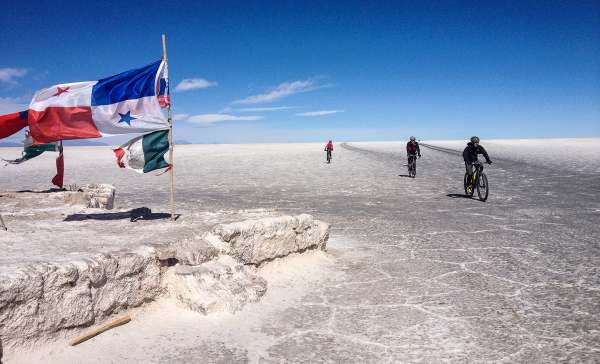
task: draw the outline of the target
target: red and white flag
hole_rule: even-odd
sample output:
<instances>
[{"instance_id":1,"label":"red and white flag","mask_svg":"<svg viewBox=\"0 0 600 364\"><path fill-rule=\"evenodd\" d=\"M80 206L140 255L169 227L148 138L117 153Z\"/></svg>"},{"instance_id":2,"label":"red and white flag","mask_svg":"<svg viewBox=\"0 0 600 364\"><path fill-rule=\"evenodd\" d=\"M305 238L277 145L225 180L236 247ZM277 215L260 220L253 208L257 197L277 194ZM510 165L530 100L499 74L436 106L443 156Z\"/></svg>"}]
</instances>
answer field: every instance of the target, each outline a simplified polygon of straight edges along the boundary
<instances>
[{"instance_id":1,"label":"red and white flag","mask_svg":"<svg viewBox=\"0 0 600 364\"><path fill-rule=\"evenodd\" d=\"M29 106L28 119L31 134L36 144L45 143L61 140L92 138L131 133L145 133L168 128L168 123L162 111L159 99L160 93L161 75L166 66L165 61L158 61L145 67L128 71L96 81L68 83L53 86L36 92Z\"/></svg>"}]
</instances>

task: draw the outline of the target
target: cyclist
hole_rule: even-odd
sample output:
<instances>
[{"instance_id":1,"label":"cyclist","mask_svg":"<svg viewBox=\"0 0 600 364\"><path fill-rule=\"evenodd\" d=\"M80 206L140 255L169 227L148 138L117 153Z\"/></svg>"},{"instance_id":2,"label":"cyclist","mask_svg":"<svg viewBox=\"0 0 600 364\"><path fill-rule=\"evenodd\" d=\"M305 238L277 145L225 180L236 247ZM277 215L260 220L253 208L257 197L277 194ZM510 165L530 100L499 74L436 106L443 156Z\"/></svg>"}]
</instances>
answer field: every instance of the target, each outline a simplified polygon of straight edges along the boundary
<instances>
[{"instance_id":1,"label":"cyclist","mask_svg":"<svg viewBox=\"0 0 600 364\"><path fill-rule=\"evenodd\" d=\"M408 166L410 166L414 158L418 157L419 159L421 156L420 149L419 145L414 136L411 136L409 142L408 142L406 147L408 162Z\"/></svg>"},{"instance_id":2,"label":"cyclist","mask_svg":"<svg viewBox=\"0 0 600 364\"><path fill-rule=\"evenodd\" d=\"M479 144L480 140L478 136L473 136L470 140L463 152L463 158L465 163L466 171L471 179L473 175L473 165L478 159L478 154L482 154L485 158L487 164L492 164L488 154L484 148Z\"/></svg>"},{"instance_id":3,"label":"cyclist","mask_svg":"<svg viewBox=\"0 0 600 364\"><path fill-rule=\"evenodd\" d=\"M330 163L332 157L333 145L332 140L329 140L324 149L327 153L326 155L327 163Z\"/></svg>"}]
</instances>

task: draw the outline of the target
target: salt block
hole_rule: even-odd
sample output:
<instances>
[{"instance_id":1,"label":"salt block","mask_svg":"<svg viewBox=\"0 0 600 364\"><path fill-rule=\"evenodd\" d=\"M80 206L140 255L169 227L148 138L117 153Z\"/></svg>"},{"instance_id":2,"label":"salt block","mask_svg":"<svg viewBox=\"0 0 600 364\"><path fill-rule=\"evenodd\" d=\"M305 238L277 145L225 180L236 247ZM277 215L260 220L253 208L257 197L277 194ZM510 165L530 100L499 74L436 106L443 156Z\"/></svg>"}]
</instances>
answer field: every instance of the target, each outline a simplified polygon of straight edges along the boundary
<instances>
[{"instance_id":1,"label":"salt block","mask_svg":"<svg viewBox=\"0 0 600 364\"><path fill-rule=\"evenodd\" d=\"M170 295L188 309L205 314L225 311L233 313L240 310L246 303L258 301L265 293L267 289L267 282L261 277L254 273L252 267L245 266L229 256L223 255L211 261L196 266L178 265L166 273L166 285Z\"/></svg>"},{"instance_id":2,"label":"salt block","mask_svg":"<svg viewBox=\"0 0 600 364\"><path fill-rule=\"evenodd\" d=\"M232 256L244 264L259 265L264 262L286 256L292 253L300 252L310 249L318 249L325 250L327 241L329 237L329 224L315 219L311 215L302 214L295 216L289 216L271 217L218 225L204 238L225 253Z\"/></svg>"},{"instance_id":3,"label":"salt block","mask_svg":"<svg viewBox=\"0 0 600 364\"><path fill-rule=\"evenodd\" d=\"M107 184L88 184L83 186L77 191L67 191L64 196L65 202L74 205L83 205L89 208L97 208L111 210L114 206L115 191L116 191L114 186Z\"/></svg>"}]
</instances>

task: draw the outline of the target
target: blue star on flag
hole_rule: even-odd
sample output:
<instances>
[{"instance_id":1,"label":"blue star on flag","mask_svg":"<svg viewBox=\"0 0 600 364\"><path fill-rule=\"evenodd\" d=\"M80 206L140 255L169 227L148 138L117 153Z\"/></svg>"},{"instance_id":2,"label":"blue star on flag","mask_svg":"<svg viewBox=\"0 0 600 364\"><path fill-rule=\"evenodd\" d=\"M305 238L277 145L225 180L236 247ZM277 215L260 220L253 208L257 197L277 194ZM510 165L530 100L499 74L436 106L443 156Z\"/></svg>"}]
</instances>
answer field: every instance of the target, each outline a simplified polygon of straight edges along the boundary
<instances>
[{"instance_id":1,"label":"blue star on flag","mask_svg":"<svg viewBox=\"0 0 600 364\"><path fill-rule=\"evenodd\" d=\"M137 118L131 116L131 111L126 112L128 113L123 114L119 113L119 115L121 116L121 120L120 118L119 123L123 122L130 126L131 126L131 121L137 119Z\"/></svg>"}]
</instances>

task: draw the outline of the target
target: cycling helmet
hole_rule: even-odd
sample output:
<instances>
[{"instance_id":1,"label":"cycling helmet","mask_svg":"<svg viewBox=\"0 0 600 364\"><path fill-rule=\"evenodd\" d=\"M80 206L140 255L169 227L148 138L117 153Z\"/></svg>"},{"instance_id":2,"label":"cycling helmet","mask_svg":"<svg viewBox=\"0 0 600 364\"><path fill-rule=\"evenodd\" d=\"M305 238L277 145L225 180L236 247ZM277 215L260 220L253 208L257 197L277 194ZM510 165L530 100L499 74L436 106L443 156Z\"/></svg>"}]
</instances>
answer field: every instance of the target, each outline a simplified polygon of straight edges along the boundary
<instances>
[{"instance_id":1,"label":"cycling helmet","mask_svg":"<svg viewBox=\"0 0 600 364\"><path fill-rule=\"evenodd\" d=\"M410 139L410 141L414 141L417 139L413 136L411 136Z\"/></svg>"},{"instance_id":2,"label":"cycling helmet","mask_svg":"<svg viewBox=\"0 0 600 364\"><path fill-rule=\"evenodd\" d=\"M475 136L471 137L470 141L473 143L479 143L480 141L479 137Z\"/></svg>"}]
</instances>

